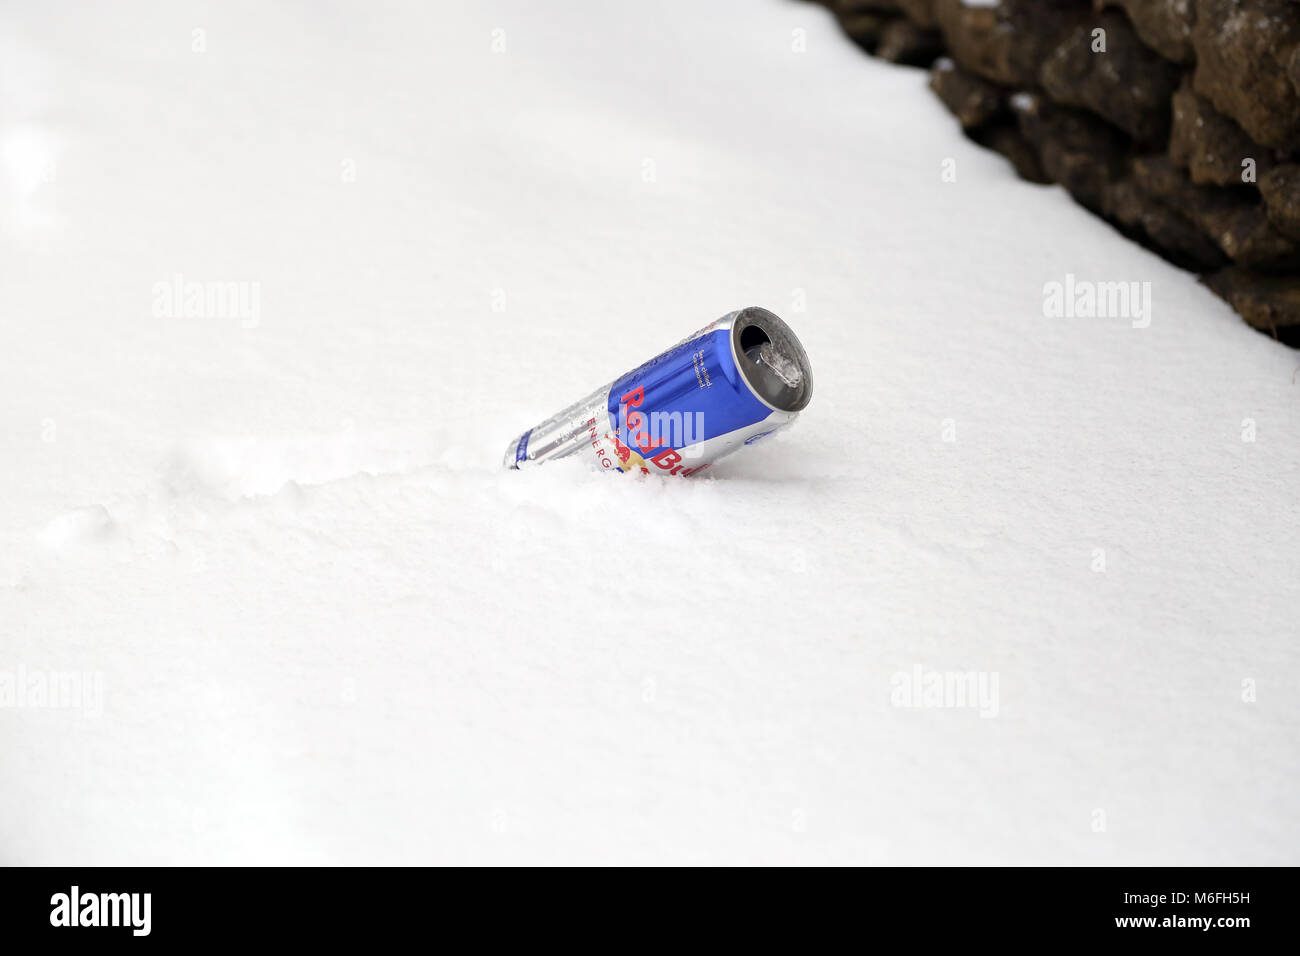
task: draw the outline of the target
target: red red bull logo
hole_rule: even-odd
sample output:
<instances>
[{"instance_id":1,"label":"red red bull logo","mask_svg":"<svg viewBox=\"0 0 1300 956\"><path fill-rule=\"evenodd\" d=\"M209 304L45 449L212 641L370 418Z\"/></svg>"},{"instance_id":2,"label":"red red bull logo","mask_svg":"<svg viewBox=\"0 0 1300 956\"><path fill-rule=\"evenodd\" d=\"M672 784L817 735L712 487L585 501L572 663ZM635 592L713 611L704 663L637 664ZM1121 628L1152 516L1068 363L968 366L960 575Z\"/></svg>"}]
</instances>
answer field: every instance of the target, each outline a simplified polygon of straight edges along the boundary
<instances>
[{"instance_id":1,"label":"red red bull logo","mask_svg":"<svg viewBox=\"0 0 1300 956\"><path fill-rule=\"evenodd\" d=\"M688 417L679 413L649 413L641 407L645 400L644 388L639 385L620 398L618 431L601 433L595 416L585 423L590 443L602 468L614 468L627 473L639 471L647 475L653 471L672 475L689 476L709 467L707 463L687 468L685 460L689 453L681 450L694 443L703 433L703 412ZM693 428L686 424L687 418L696 418Z\"/></svg>"},{"instance_id":2,"label":"red red bull logo","mask_svg":"<svg viewBox=\"0 0 1300 956\"><path fill-rule=\"evenodd\" d=\"M690 454L687 450L704 437L704 412L648 412L642 407L645 400L644 387L639 385L621 396L619 406L619 425L617 435L611 436L623 471L639 469L649 474L651 465L667 474L689 476L708 466L685 467L682 460Z\"/></svg>"}]
</instances>

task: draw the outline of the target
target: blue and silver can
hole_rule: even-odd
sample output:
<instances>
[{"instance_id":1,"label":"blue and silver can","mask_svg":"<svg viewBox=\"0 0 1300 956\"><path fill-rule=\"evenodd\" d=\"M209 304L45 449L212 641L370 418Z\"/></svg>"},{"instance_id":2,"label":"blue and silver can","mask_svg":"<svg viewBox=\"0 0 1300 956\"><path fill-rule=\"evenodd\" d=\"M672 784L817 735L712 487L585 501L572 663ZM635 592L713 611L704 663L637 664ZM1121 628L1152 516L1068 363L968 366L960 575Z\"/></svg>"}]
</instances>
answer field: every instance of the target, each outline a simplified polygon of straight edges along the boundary
<instances>
[{"instance_id":1,"label":"blue and silver can","mask_svg":"<svg viewBox=\"0 0 1300 956\"><path fill-rule=\"evenodd\" d=\"M628 473L694 474L726 455L790 424L811 400L812 372L804 349L785 322L768 310L751 306L726 315L671 348L524 433L507 447L503 466L514 470L586 450L603 469Z\"/></svg>"}]
</instances>

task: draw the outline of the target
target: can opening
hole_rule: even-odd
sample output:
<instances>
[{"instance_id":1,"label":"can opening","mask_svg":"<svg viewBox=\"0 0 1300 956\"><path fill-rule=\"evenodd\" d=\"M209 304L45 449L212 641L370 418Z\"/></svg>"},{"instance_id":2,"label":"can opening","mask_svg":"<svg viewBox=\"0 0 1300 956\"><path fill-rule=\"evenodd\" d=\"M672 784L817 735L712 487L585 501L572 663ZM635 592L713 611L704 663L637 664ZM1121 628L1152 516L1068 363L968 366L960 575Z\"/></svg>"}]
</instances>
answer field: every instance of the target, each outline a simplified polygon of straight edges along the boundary
<instances>
[{"instance_id":1,"label":"can opening","mask_svg":"<svg viewBox=\"0 0 1300 956\"><path fill-rule=\"evenodd\" d=\"M737 312L732 334L734 354L747 383L757 396L778 411L798 412L807 405L811 395L811 369L805 352L789 327L776 315L762 308L751 307Z\"/></svg>"},{"instance_id":2,"label":"can opening","mask_svg":"<svg viewBox=\"0 0 1300 956\"><path fill-rule=\"evenodd\" d=\"M758 326L751 324L743 329L740 336L740 347L742 352L752 359L758 360L757 353L761 346L771 341L766 332Z\"/></svg>"}]
</instances>

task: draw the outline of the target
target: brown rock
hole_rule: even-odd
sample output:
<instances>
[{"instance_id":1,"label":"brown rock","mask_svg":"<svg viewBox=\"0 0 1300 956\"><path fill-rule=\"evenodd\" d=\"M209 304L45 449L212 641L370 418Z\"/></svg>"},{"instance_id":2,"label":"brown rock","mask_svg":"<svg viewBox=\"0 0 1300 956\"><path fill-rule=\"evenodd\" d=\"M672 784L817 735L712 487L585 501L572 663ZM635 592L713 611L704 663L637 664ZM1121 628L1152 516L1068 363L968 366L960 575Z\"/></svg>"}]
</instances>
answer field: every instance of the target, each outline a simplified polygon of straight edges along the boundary
<instances>
[{"instance_id":1,"label":"brown rock","mask_svg":"<svg viewBox=\"0 0 1300 956\"><path fill-rule=\"evenodd\" d=\"M1203 185L1241 186L1244 182L1245 160L1254 160L1255 177L1259 176L1272 165L1272 150L1258 145L1233 121L1217 113L1209 101L1195 93L1190 82L1186 79L1172 100L1173 125L1170 140L1170 156L1174 163L1189 170L1192 182Z\"/></svg>"},{"instance_id":2,"label":"brown rock","mask_svg":"<svg viewBox=\"0 0 1300 956\"><path fill-rule=\"evenodd\" d=\"M897 0L898 4L905 16L915 24L926 29L937 29L938 23L934 10L934 0Z\"/></svg>"},{"instance_id":3,"label":"brown rock","mask_svg":"<svg viewBox=\"0 0 1300 956\"><path fill-rule=\"evenodd\" d=\"M883 15L889 17L901 16L903 11L899 0L814 0L833 10L840 20L866 14Z\"/></svg>"},{"instance_id":4,"label":"brown rock","mask_svg":"<svg viewBox=\"0 0 1300 956\"><path fill-rule=\"evenodd\" d=\"M1292 271L1300 269L1300 246L1276 230L1269 221L1262 203L1241 204L1235 209L1226 207L1221 210L1211 206L1198 218L1210 231L1226 254L1238 265L1263 271Z\"/></svg>"},{"instance_id":5,"label":"brown rock","mask_svg":"<svg viewBox=\"0 0 1300 956\"><path fill-rule=\"evenodd\" d=\"M1044 171L1051 180L1062 184L1080 203L1094 210L1101 210L1106 187L1122 176L1125 152L1124 138L1109 125L1086 112L1055 106L1044 97L1034 94L1018 94L1012 98L1011 104L1022 133L1038 152Z\"/></svg>"},{"instance_id":6,"label":"brown rock","mask_svg":"<svg viewBox=\"0 0 1300 956\"><path fill-rule=\"evenodd\" d=\"M1143 45L1126 17L1115 11L1106 11L1094 19L1080 23L1067 31L1062 41L1043 62L1039 75L1043 88L1056 103L1090 109L1123 130L1141 144L1163 145L1169 130L1169 99L1179 82L1180 70ZM1096 29L1104 30L1104 35L1093 37ZM1096 48L1104 42L1104 50Z\"/></svg>"},{"instance_id":7,"label":"brown rock","mask_svg":"<svg viewBox=\"0 0 1300 956\"><path fill-rule=\"evenodd\" d=\"M994 82L1009 86L1035 86L1039 66L1048 53L1057 46L1062 33L1088 12L1087 0L1002 0L998 6L968 6L961 0L934 0L934 13L952 58L966 69Z\"/></svg>"},{"instance_id":8,"label":"brown rock","mask_svg":"<svg viewBox=\"0 0 1300 956\"><path fill-rule=\"evenodd\" d=\"M894 63L928 66L942 53L943 48L940 34L935 30L923 29L904 17L899 17L887 24L882 32L875 52L878 57Z\"/></svg>"},{"instance_id":9,"label":"brown rock","mask_svg":"<svg viewBox=\"0 0 1300 956\"><path fill-rule=\"evenodd\" d=\"M1229 260L1216 243L1185 218L1163 203L1146 194L1130 176L1104 186L1102 197L1103 214L1132 235L1143 240L1161 254L1180 266L1200 272L1212 271L1226 266Z\"/></svg>"},{"instance_id":10,"label":"brown rock","mask_svg":"<svg viewBox=\"0 0 1300 956\"><path fill-rule=\"evenodd\" d=\"M1009 30L999 29L999 18L994 8L973 8L964 6L959 0L935 0L935 14L951 56L966 69L994 82L1015 86L1023 80L1012 67L1011 34Z\"/></svg>"},{"instance_id":11,"label":"brown rock","mask_svg":"<svg viewBox=\"0 0 1300 956\"><path fill-rule=\"evenodd\" d=\"M1300 269L1300 246L1275 229L1270 223L1262 203L1242 190L1197 186L1164 155L1138 157L1132 161L1133 179L1140 190L1180 213L1213 239L1233 263L1259 271L1286 271Z\"/></svg>"},{"instance_id":12,"label":"brown rock","mask_svg":"<svg viewBox=\"0 0 1300 956\"><path fill-rule=\"evenodd\" d=\"M857 13L840 16L839 22L842 29L858 46L870 53L875 53L885 28L894 18L882 14L870 13Z\"/></svg>"},{"instance_id":13,"label":"brown rock","mask_svg":"<svg viewBox=\"0 0 1300 956\"><path fill-rule=\"evenodd\" d=\"M1193 63L1194 53L1191 40L1192 28L1195 21L1195 8L1193 0L1095 0L1095 6L1098 10L1108 6L1116 6L1124 9L1143 43L1170 61L1185 64Z\"/></svg>"},{"instance_id":14,"label":"brown rock","mask_svg":"<svg viewBox=\"0 0 1300 956\"><path fill-rule=\"evenodd\" d=\"M950 54L930 69L930 84L972 139L1008 158L1022 178L1061 183L1080 203L1107 217L1118 229L1176 263L1209 275L1206 282L1253 325L1300 347L1300 0L1003 0L991 5L966 5L970 0L815 0L833 10L845 30L862 48L897 62L931 63L941 42ZM1254 159L1258 190L1241 178L1245 159ZM1092 52L1093 28L1106 30L1106 52Z\"/></svg>"},{"instance_id":15,"label":"brown rock","mask_svg":"<svg viewBox=\"0 0 1300 956\"><path fill-rule=\"evenodd\" d=\"M1192 33L1196 55L1195 90L1210 100L1218 111L1235 120L1250 137L1262 144L1282 149L1300 148L1300 95L1289 73L1300 39L1300 5L1291 0L1197 0L1197 21Z\"/></svg>"},{"instance_id":16,"label":"brown rock","mask_svg":"<svg viewBox=\"0 0 1300 956\"><path fill-rule=\"evenodd\" d=\"M1259 188L1264 200L1269 220L1277 230L1292 239L1300 241L1300 164L1286 164L1274 168L1260 178Z\"/></svg>"},{"instance_id":17,"label":"brown rock","mask_svg":"<svg viewBox=\"0 0 1300 956\"><path fill-rule=\"evenodd\" d=\"M1195 193L1187 177L1165 157L1157 154L1137 157L1133 161L1134 180L1145 193L1165 201L1174 202L1192 197Z\"/></svg>"},{"instance_id":18,"label":"brown rock","mask_svg":"<svg viewBox=\"0 0 1300 956\"><path fill-rule=\"evenodd\" d=\"M818 0L839 15L852 15L869 12L884 13L895 15L901 13L897 0Z\"/></svg>"},{"instance_id":19,"label":"brown rock","mask_svg":"<svg viewBox=\"0 0 1300 956\"><path fill-rule=\"evenodd\" d=\"M1027 181L1043 184L1052 182L1044 170L1037 150L1023 135L1012 122L1001 122L983 126L971 133L972 138L982 145L999 153L1009 160L1019 176Z\"/></svg>"},{"instance_id":20,"label":"brown rock","mask_svg":"<svg viewBox=\"0 0 1300 956\"><path fill-rule=\"evenodd\" d=\"M1000 87L960 68L951 59L943 58L935 63L930 72L930 87L967 130L982 126L1002 111L1004 107L1004 95Z\"/></svg>"},{"instance_id":21,"label":"brown rock","mask_svg":"<svg viewBox=\"0 0 1300 956\"><path fill-rule=\"evenodd\" d=\"M1206 283L1214 292L1227 301L1253 327L1277 334L1278 330L1300 325L1300 277L1255 275L1237 267L1230 267L1206 278Z\"/></svg>"}]
</instances>

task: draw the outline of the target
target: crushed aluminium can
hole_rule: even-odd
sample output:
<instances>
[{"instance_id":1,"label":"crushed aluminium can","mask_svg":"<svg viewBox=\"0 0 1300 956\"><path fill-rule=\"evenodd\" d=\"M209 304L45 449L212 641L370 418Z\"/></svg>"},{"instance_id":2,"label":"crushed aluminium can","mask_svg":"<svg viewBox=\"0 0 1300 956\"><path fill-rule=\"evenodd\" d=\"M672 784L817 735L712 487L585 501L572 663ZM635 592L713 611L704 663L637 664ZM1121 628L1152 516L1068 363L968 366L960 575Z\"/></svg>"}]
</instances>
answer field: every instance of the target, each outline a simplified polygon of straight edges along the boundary
<instances>
[{"instance_id":1,"label":"crushed aluminium can","mask_svg":"<svg viewBox=\"0 0 1300 956\"><path fill-rule=\"evenodd\" d=\"M507 447L503 466L515 470L587 450L603 470L692 476L726 455L790 424L811 400L812 372L805 350L785 322L768 310L752 306L729 314L524 433Z\"/></svg>"}]
</instances>

